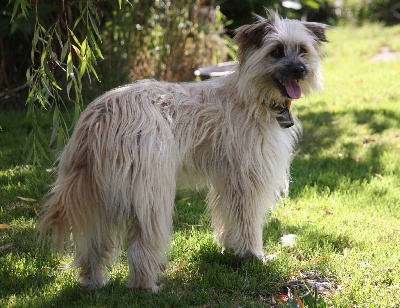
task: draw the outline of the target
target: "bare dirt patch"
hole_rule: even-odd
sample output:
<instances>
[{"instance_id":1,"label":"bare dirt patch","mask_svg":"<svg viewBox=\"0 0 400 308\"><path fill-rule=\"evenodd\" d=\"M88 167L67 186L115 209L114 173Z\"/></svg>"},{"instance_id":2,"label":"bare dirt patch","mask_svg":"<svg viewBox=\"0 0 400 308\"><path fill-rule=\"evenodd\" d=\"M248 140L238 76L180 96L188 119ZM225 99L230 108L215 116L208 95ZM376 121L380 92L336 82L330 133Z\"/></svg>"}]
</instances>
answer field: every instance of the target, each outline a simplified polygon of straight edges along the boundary
<instances>
[{"instance_id":1,"label":"bare dirt patch","mask_svg":"<svg viewBox=\"0 0 400 308\"><path fill-rule=\"evenodd\" d=\"M381 48L379 53L370 59L371 62L388 61L394 60L398 58L400 58L400 53L392 50L387 46L385 46Z\"/></svg>"}]
</instances>

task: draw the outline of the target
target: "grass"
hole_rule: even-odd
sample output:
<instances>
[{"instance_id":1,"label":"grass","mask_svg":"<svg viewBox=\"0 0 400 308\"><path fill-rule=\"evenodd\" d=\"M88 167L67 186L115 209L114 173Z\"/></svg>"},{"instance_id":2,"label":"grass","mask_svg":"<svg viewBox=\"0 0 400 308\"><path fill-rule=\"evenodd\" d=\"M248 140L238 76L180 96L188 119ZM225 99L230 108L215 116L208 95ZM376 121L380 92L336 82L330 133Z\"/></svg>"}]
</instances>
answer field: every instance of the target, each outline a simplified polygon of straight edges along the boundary
<instances>
[{"instance_id":1,"label":"grass","mask_svg":"<svg viewBox=\"0 0 400 308\"><path fill-rule=\"evenodd\" d=\"M64 268L71 259L71 254L62 260L56 255L40 251L35 241L35 226L43 198L54 176L44 168L26 166L22 150L30 124L25 121L23 112L9 111L0 114L0 267L0 306L9 307L183 307L187 306L226 307L283 306L279 301L280 296L273 297L296 283L298 292L304 294L304 283L321 283L320 294L328 304L337 307L400 307L400 112L398 108L400 101L400 60L388 62L369 62L383 45L400 51L400 26L385 28L378 25L369 25L361 28L343 27L330 30L325 63L325 91L294 103L294 111L301 119L304 128L303 137L293 157L290 197L277 206L270 216L264 232L265 253L276 258L264 263L253 260L243 260L230 254L221 254L218 246L214 244L205 209L204 192L178 191L176 198L175 228L169 267L163 280L165 287L160 294L125 289L127 266L124 256L111 271L111 283L102 290L88 291L76 286L76 270ZM295 246L285 246L280 243L281 236L293 233L296 237Z\"/></svg>"}]
</instances>

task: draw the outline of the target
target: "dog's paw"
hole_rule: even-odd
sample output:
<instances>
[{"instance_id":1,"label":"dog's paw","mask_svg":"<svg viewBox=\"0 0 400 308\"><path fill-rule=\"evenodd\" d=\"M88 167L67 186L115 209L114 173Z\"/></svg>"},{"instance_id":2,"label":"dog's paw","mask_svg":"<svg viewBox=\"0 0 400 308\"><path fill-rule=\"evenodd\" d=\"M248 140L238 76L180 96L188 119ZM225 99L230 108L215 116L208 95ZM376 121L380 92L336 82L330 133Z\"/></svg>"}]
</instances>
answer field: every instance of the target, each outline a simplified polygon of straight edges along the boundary
<instances>
[{"instance_id":1,"label":"dog's paw","mask_svg":"<svg viewBox=\"0 0 400 308\"><path fill-rule=\"evenodd\" d=\"M159 293L157 292L161 291L164 286L163 284L159 285L155 284L156 283L150 284L143 284L135 282L128 280L126 283L127 288L133 289L137 289L150 291L154 293Z\"/></svg>"},{"instance_id":2,"label":"dog's paw","mask_svg":"<svg viewBox=\"0 0 400 308\"><path fill-rule=\"evenodd\" d=\"M164 287L163 283L162 285L161 283L158 287L158 285L154 285L151 289L151 290L153 293L157 293L163 289Z\"/></svg>"},{"instance_id":3,"label":"dog's paw","mask_svg":"<svg viewBox=\"0 0 400 308\"><path fill-rule=\"evenodd\" d=\"M262 253L256 253L252 251L249 251L245 252L242 256L243 258L248 259L255 259L259 260L262 259L262 258L264 254Z\"/></svg>"},{"instance_id":4,"label":"dog's paw","mask_svg":"<svg viewBox=\"0 0 400 308\"><path fill-rule=\"evenodd\" d=\"M270 261L277 260L278 258L278 256L279 252L277 253L269 254L265 254L262 256L262 260L264 264L265 264Z\"/></svg>"},{"instance_id":5,"label":"dog's paw","mask_svg":"<svg viewBox=\"0 0 400 308\"><path fill-rule=\"evenodd\" d=\"M103 278L98 278L94 279L85 277L80 277L78 281L78 284L82 287L90 290L94 290L99 289L103 287L107 284L108 280L107 280Z\"/></svg>"}]
</instances>

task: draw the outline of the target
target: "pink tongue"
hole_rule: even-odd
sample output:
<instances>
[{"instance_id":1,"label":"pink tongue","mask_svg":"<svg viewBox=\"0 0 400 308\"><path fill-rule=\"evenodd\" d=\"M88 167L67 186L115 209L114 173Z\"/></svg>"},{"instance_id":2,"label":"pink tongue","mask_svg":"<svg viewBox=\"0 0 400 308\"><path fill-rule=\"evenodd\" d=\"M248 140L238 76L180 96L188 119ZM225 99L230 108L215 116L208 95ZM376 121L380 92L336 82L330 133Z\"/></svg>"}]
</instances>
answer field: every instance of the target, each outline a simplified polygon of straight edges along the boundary
<instances>
[{"instance_id":1,"label":"pink tongue","mask_svg":"<svg viewBox=\"0 0 400 308\"><path fill-rule=\"evenodd\" d=\"M301 96L301 88L297 82L295 81L297 80L286 80L284 83L284 85L289 96L293 99L299 99Z\"/></svg>"}]
</instances>

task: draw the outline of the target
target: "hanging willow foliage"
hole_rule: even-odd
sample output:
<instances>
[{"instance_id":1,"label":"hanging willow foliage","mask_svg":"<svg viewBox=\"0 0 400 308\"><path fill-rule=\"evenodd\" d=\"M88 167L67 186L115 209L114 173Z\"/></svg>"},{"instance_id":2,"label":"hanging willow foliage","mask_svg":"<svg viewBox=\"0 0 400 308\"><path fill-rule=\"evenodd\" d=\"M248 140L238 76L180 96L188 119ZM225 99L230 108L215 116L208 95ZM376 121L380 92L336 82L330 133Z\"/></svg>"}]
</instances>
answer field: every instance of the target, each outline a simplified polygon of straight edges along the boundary
<instances>
[{"instance_id":1,"label":"hanging willow foliage","mask_svg":"<svg viewBox=\"0 0 400 308\"><path fill-rule=\"evenodd\" d=\"M32 43L31 56L31 65L26 72L26 76L29 87L29 92L26 102L28 111L27 116L31 121L32 129L28 137L25 148L28 162L37 163L43 158L49 159L47 148L61 149L71 130L83 108L82 89L82 81L84 76L99 78L96 70L97 58L103 58L99 45L101 41L101 36L98 29L100 18L96 0L77 1L61 0L61 6L57 5L53 20L46 20L46 26L39 13L39 1L20 0L16 0L13 7L12 20L18 13L27 18L29 14L35 14L35 20ZM52 112L52 125L50 138L39 123L44 114L48 115ZM72 124L68 125L63 112L67 104L75 106Z\"/></svg>"},{"instance_id":2,"label":"hanging willow foliage","mask_svg":"<svg viewBox=\"0 0 400 308\"><path fill-rule=\"evenodd\" d=\"M226 59L229 49L230 40L223 36L225 18L213 1L203 0L153 0L135 1L121 0L115 1L81 0L42 1L34 0L8 0L12 5L12 20L20 22L24 17L31 28L27 33L32 38L30 60L30 65L26 72L27 84L29 88L26 104L32 129L27 139L25 149L28 163L41 163L43 158L51 160L53 155L62 149L84 106L82 92L87 97L90 90L98 93L129 81L146 78L153 78L169 81L184 81L193 80L195 71L198 67L215 64ZM98 86L101 78L103 90Z\"/></svg>"}]
</instances>

